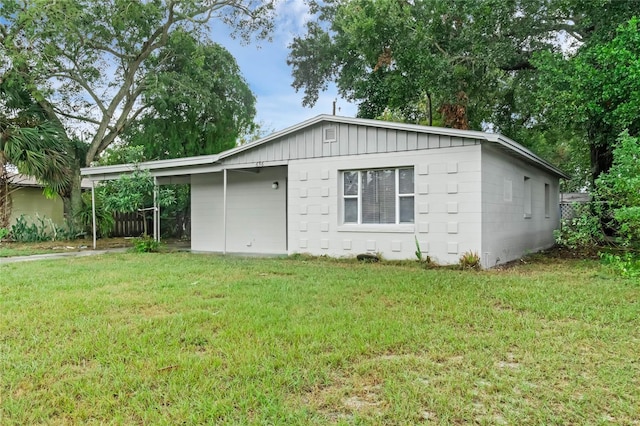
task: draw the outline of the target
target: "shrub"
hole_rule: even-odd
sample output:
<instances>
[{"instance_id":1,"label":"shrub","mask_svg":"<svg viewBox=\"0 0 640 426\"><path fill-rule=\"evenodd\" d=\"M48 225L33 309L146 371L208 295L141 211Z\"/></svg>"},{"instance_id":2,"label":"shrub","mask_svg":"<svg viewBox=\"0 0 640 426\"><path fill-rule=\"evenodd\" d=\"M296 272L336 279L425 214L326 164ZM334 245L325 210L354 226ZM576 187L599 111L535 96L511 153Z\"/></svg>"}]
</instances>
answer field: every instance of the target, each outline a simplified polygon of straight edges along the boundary
<instances>
[{"instance_id":1,"label":"shrub","mask_svg":"<svg viewBox=\"0 0 640 426\"><path fill-rule=\"evenodd\" d=\"M620 242L626 246L640 243L640 160L640 138L632 137L626 131L621 134L613 152L613 164L607 172L600 175L596 181L596 189L600 199L607 202L612 211L611 225L615 230Z\"/></svg>"},{"instance_id":2,"label":"shrub","mask_svg":"<svg viewBox=\"0 0 640 426\"><path fill-rule=\"evenodd\" d=\"M0 228L0 241L9 234L9 230L5 228Z\"/></svg>"},{"instance_id":3,"label":"shrub","mask_svg":"<svg viewBox=\"0 0 640 426\"><path fill-rule=\"evenodd\" d=\"M96 201L95 205L96 217L96 230L98 235L102 237L108 237L115 225L115 219L112 212L106 208L101 191L96 191ZM83 228L84 232L92 233L92 206L91 193L87 192L82 195L82 208L76 214L76 219Z\"/></svg>"},{"instance_id":4,"label":"shrub","mask_svg":"<svg viewBox=\"0 0 640 426\"><path fill-rule=\"evenodd\" d=\"M554 231L554 235L556 243L561 246L585 254L595 253L604 240L604 234L602 230L600 210L599 204L594 203L591 205L574 205L574 210L579 214L571 219L563 219L559 230Z\"/></svg>"},{"instance_id":5,"label":"shrub","mask_svg":"<svg viewBox=\"0 0 640 426\"><path fill-rule=\"evenodd\" d=\"M477 252L466 251L460 258L459 261L459 266L464 270L481 270L481 259Z\"/></svg>"},{"instance_id":6,"label":"shrub","mask_svg":"<svg viewBox=\"0 0 640 426\"><path fill-rule=\"evenodd\" d=\"M627 252L622 255L618 255L608 252L604 252L600 254L602 262L616 273L628 278L636 278L640 277L640 257L630 252Z\"/></svg>"},{"instance_id":7,"label":"shrub","mask_svg":"<svg viewBox=\"0 0 640 426\"><path fill-rule=\"evenodd\" d=\"M161 242L157 241L152 237L147 235L143 235L142 237L134 239L134 245L133 250L138 253L153 253L160 251Z\"/></svg>"},{"instance_id":8,"label":"shrub","mask_svg":"<svg viewBox=\"0 0 640 426\"><path fill-rule=\"evenodd\" d=\"M10 232L12 239L18 242L34 242L49 241L54 239L55 231L54 232L55 226L51 220L37 216L34 221L29 221L25 215L21 215L12 226Z\"/></svg>"}]
</instances>

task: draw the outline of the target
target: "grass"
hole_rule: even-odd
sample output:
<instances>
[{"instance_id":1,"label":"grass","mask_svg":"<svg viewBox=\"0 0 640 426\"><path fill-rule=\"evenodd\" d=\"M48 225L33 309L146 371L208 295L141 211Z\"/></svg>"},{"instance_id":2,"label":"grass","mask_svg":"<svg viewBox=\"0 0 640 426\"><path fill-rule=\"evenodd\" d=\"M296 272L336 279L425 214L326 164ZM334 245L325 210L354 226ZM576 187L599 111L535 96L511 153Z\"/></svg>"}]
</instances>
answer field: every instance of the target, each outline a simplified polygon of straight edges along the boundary
<instances>
[{"instance_id":1,"label":"grass","mask_svg":"<svg viewBox=\"0 0 640 426\"><path fill-rule=\"evenodd\" d=\"M25 256L39 254L57 253L66 252L81 251L92 247L92 239L78 239L70 241L46 241L35 243L24 243L4 241L0 241L0 258L4 257ZM97 239L97 249L119 248L132 247L132 240L123 238L110 238L106 239Z\"/></svg>"},{"instance_id":2,"label":"grass","mask_svg":"<svg viewBox=\"0 0 640 426\"><path fill-rule=\"evenodd\" d=\"M321 259L249 259L180 253L166 254L117 253L101 256L0 265L0 424L360 424L639 424L640 412L640 285L608 275L595 261L543 259L502 271L479 272L423 269L413 265L369 264Z\"/></svg>"}]
</instances>

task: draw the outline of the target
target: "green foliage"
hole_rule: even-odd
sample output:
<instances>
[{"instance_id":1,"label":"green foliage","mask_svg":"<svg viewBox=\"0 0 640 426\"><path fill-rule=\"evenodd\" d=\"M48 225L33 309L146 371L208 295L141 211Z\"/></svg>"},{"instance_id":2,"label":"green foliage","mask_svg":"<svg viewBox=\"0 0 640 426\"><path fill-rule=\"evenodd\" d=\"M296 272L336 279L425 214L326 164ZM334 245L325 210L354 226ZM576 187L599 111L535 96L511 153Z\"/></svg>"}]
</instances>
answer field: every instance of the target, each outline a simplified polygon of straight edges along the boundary
<instances>
[{"instance_id":1,"label":"green foliage","mask_svg":"<svg viewBox=\"0 0 640 426\"><path fill-rule=\"evenodd\" d=\"M576 213L574 217L570 219L563 219L559 230L554 231L554 236L557 244L563 247L568 248L584 255L589 255L595 253L604 241L604 233L602 229L601 214L602 211L600 203L594 202L590 204L586 203L574 203L573 209Z\"/></svg>"},{"instance_id":2,"label":"green foliage","mask_svg":"<svg viewBox=\"0 0 640 426\"><path fill-rule=\"evenodd\" d=\"M11 227L11 237L14 241L21 242L35 242L55 240L55 226L51 220L37 216L34 220L30 220L27 216L21 215Z\"/></svg>"},{"instance_id":3,"label":"green foliage","mask_svg":"<svg viewBox=\"0 0 640 426\"><path fill-rule=\"evenodd\" d=\"M112 211L106 208L103 198L104 195L102 191L96 190L95 204L96 230L98 236L104 237L108 237L112 231L115 225L115 219ZM93 225L92 223L93 217L92 200L90 191L82 194L82 208L77 212L76 217L83 231L88 234L91 234Z\"/></svg>"},{"instance_id":4,"label":"green foliage","mask_svg":"<svg viewBox=\"0 0 640 426\"><path fill-rule=\"evenodd\" d=\"M121 135L148 105L140 102L142 94L151 86L154 76L161 77L163 62L170 62L170 58L158 61L158 53L172 41L174 33L188 33L195 39L204 38L209 32L209 24L214 20L228 25L230 31L240 35L248 41L253 33L262 38L267 36L272 26L273 2L183 0L179 2L162 0L141 2L68 0L59 2L25 2L17 0L7 0L0 3L0 43L3 63L8 64L25 79L25 84L36 101L47 106L47 113L60 122L62 118L72 124L89 123L96 128L83 162L88 165ZM196 64L202 63L201 57L188 57Z\"/></svg>"},{"instance_id":5,"label":"green foliage","mask_svg":"<svg viewBox=\"0 0 640 426\"><path fill-rule=\"evenodd\" d=\"M341 94L358 105L358 116L424 123L424 99L430 96L436 125L477 129L489 128L512 137L576 177L564 187L571 190L581 189L598 174L610 165L611 145L620 131L619 123L638 120L638 37L635 19L615 30L637 14L637 2L633 0L600 1L560 0L507 1L479 0L474 1L420 0L408 3L389 0L325 1L316 5L317 19L308 21L306 34L293 40L288 62L291 66L295 89L304 91L303 105L313 105L329 82L335 82Z\"/></svg>"},{"instance_id":6,"label":"green foliage","mask_svg":"<svg viewBox=\"0 0 640 426\"><path fill-rule=\"evenodd\" d=\"M640 278L640 256L631 252L627 252L622 255L604 252L600 254L603 264L612 269L615 273L627 278Z\"/></svg>"},{"instance_id":7,"label":"green foliage","mask_svg":"<svg viewBox=\"0 0 640 426\"><path fill-rule=\"evenodd\" d=\"M144 146L144 156L149 159L161 159L213 154L234 147L240 134L251 133L255 111L255 98L241 74L234 58L225 48L217 44L197 40L194 36L183 31L177 31L172 34L166 47L151 59L158 72L150 77L141 101L148 107L144 113L130 128L124 136L130 144Z\"/></svg>"},{"instance_id":8,"label":"green foliage","mask_svg":"<svg viewBox=\"0 0 640 426\"><path fill-rule=\"evenodd\" d=\"M64 226L58 226L49 218L37 216L34 219L24 215L21 215L12 226L9 233L9 237L14 241L24 243L28 243L48 241L73 240L83 234L82 231L77 229L72 221L66 221Z\"/></svg>"},{"instance_id":9,"label":"green foliage","mask_svg":"<svg viewBox=\"0 0 640 426\"><path fill-rule=\"evenodd\" d=\"M459 265L461 269L466 270L481 270L481 259L477 252L467 251L461 255L459 261Z\"/></svg>"},{"instance_id":10,"label":"green foliage","mask_svg":"<svg viewBox=\"0 0 640 426\"><path fill-rule=\"evenodd\" d=\"M599 198L607 203L612 212L614 221L613 226L616 230L616 234L624 245L640 244L640 138L629 136L628 132L624 132L621 136L613 151L613 164L609 171L600 175L596 182L596 186Z\"/></svg>"},{"instance_id":11,"label":"green foliage","mask_svg":"<svg viewBox=\"0 0 640 426\"><path fill-rule=\"evenodd\" d=\"M599 174L608 170L612 163L612 152L618 135L627 128L631 136L637 136L640 129L640 116L636 113L640 107L640 43L639 20L622 14L609 24L608 37L601 35L582 45L575 56L568 58L560 53L544 52L534 55L533 62L540 71L541 79L536 96L539 107L543 111L549 125L568 127L578 136L574 143L587 145L590 149L592 172L591 181L595 180ZM574 151L578 152L579 146L574 145Z\"/></svg>"},{"instance_id":12,"label":"green foliage","mask_svg":"<svg viewBox=\"0 0 640 426\"><path fill-rule=\"evenodd\" d=\"M416 248L415 254L418 261L421 262L423 261L423 254L418 240L417 236L414 236Z\"/></svg>"},{"instance_id":13,"label":"green foliage","mask_svg":"<svg viewBox=\"0 0 640 426\"><path fill-rule=\"evenodd\" d=\"M148 170L142 170L137 167L132 173L120 176L117 180L107 182L101 189L103 192L103 201L106 209L113 212L137 212L140 210L152 207L155 187L153 178ZM159 206L169 206L175 202L175 195L171 189L161 188L158 191L158 197L157 202Z\"/></svg>"},{"instance_id":14,"label":"green foliage","mask_svg":"<svg viewBox=\"0 0 640 426\"><path fill-rule=\"evenodd\" d=\"M6 228L0 228L0 242L9 234L9 230Z\"/></svg>"},{"instance_id":15,"label":"green foliage","mask_svg":"<svg viewBox=\"0 0 640 426\"><path fill-rule=\"evenodd\" d=\"M22 173L33 177L46 185L49 191L61 192L70 182L70 164L66 155L68 145L64 131L59 123L49 120L43 108L36 103L26 86L23 78L16 72L0 68L0 168L4 171L8 164L16 166ZM3 197L0 201L0 206L6 201Z\"/></svg>"},{"instance_id":16,"label":"green foliage","mask_svg":"<svg viewBox=\"0 0 640 426\"><path fill-rule=\"evenodd\" d=\"M157 241L152 237L147 235L143 235L143 236L139 238L135 238L133 241L133 250L138 253L154 253L159 252L161 247L161 242Z\"/></svg>"}]
</instances>

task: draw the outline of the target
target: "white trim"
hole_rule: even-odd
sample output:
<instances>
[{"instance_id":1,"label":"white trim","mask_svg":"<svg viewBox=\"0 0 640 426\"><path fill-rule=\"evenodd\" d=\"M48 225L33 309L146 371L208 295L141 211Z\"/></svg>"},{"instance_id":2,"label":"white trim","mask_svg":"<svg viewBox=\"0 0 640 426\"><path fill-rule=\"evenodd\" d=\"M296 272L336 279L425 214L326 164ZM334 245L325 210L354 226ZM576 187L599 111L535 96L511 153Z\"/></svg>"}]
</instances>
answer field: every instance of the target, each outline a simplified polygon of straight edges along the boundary
<instances>
[{"instance_id":1,"label":"white trim","mask_svg":"<svg viewBox=\"0 0 640 426\"><path fill-rule=\"evenodd\" d=\"M227 171L226 167L223 171L223 254L226 254L227 244L227 188L228 180Z\"/></svg>"},{"instance_id":2,"label":"white trim","mask_svg":"<svg viewBox=\"0 0 640 426\"><path fill-rule=\"evenodd\" d=\"M93 181L91 183L92 209L92 225L93 245L93 249L96 250L97 242L96 218L95 196L95 185Z\"/></svg>"},{"instance_id":3,"label":"white trim","mask_svg":"<svg viewBox=\"0 0 640 426\"><path fill-rule=\"evenodd\" d=\"M206 168L210 171L214 171L216 165L222 166L225 159L270 142L308 127L324 122L332 124L349 124L368 127L407 131L425 134L432 134L485 141L493 143L511 154L522 158L562 178L569 179L570 177L559 169L516 142L502 135L477 131L462 130L391 122L376 120L325 115L319 115L248 144L244 145L213 155L190 157L167 160L150 161L138 164L141 169L149 170L155 175L159 175L160 170L164 170L168 174L174 175L196 173L188 168ZM131 164L82 168L81 175L89 177L94 180L104 180L117 178L120 174L131 172L135 166ZM266 163L262 166L286 164L288 159L270 164ZM246 165L241 165L240 168L246 168Z\"/></svg>"}]
</instances>

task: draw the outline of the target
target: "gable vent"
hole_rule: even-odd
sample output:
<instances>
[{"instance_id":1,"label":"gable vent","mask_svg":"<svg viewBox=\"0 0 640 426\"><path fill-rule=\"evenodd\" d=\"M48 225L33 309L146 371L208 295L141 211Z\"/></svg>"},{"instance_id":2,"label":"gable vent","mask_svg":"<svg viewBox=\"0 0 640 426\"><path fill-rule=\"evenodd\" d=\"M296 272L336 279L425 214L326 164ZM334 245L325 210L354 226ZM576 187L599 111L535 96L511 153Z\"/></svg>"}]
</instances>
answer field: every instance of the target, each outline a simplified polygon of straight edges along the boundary
<instances>
[{"instance_id":1,"label":"gable vent","mask_svg":"<svg viewBox=\"0 0 640 426\"><path fill-rule=\"evenodd\" d=\"M336 128L334 127L330 127L328 128L324 128L323 131L323 142L336 142L337 140L337 135Z\"/></svg>"}]
</instances>

